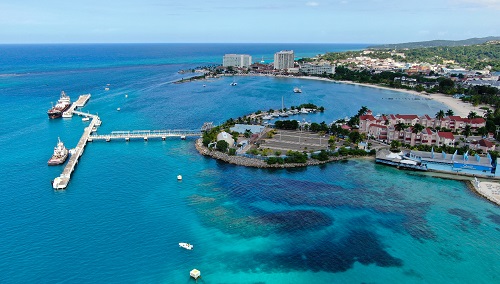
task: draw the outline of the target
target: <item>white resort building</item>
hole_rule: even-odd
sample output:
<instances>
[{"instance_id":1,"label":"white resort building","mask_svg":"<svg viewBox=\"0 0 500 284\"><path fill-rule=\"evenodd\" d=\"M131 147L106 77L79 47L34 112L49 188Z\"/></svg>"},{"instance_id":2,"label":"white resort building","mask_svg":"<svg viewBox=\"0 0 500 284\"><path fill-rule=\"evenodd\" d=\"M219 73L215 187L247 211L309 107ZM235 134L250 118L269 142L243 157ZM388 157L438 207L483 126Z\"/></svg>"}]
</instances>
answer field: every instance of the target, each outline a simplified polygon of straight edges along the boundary
<instances>
[{"instance_id":1,"label":"white resort building","mask_svg":"<svg viewBox=\"0 0 500 284\"><path fill-rule=\"evenodd\" d=\"M250 55L244 54L225 54L223 58L223 66L226 67L236 67L241 68L245 67L248 68L252 63L252 58Z\"/></svg>"},{"instance_id":2,"label":"white resort building","mask_svg":"<svg viewBox=\"0 0 500 284\"><path fill-rule=\"evenodd\" d=\"M274 69L282 70L283 69L293 68L294 66L294 54L293 50L286 50L275 53L274 58Z\"/></svg>"},{"instance_id":3,"label":"white resort building","mask_svg":"<svg viewBox=\"0 0 500 284\"><path fill-rule=\"evenodd\" d=\"M329 75L335 73L335 66L332 65L327 63L320 64L316 64L306 63L302 65L300 65L299 71L302 73L309 75L321 75L325 74Z\"/></svg>"}]
</instances>

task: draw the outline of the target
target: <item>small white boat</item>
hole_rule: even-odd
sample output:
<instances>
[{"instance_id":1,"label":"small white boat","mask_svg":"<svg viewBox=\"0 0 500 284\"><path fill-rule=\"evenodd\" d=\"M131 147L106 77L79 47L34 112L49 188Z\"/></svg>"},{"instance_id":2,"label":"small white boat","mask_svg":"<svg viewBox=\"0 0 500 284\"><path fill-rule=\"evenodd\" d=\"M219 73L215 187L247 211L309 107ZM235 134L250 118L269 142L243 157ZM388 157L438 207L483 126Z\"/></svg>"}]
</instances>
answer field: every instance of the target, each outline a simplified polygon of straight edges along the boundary
<instances>
[{"instance_id":1,"label":"small white boat","mask_svg":"<svg viewBox=\"0 0 500 284\"><path fill-rule=\"evenodd\" d=\"M105 87L104 91L105 89L105 91L109 91L109 87Z\"/></svg>"},{"instance_id":2,"label":"small white boat","mask_svg":"<svg viewBox=\"0 0 500 284\"><path fill-rule=\"evenodd\" d=\"M180 138L182 140L186 140L186 136L185 135L181 135Z\"/></svg>"},{"instance_id":3,"label":"small white boat","mask_svg":"<svg viewBox=\"0 0 500 284\"><path fill-rule=\"evenodd\" d=\"M83 121L85 122L90 120L90 118L88 117L83 117L82 120Z\"/></svg>"},{"instance_id":4,"label":"small white boat","mask_svg":"<svg viewBox=\"0 0 500 284\"><path fill-rule=\"evenodd\" d=\"M64 113L63 111L62 117L65 118L71 118L73 115L74 114L70 111L65 111Z\"/></svg>"},{"instance_id":5,"label":"small white boat","mask_svg":"<svg viewBox=\"0 0 500 284\"><path fill-rule=\"evenodd\" d=\"M293 89L294 94L295 93L301 93L302 91L300 88L296 87Z\"/></svg>"},{"instance_id":6,"label":"small white boat","mask_svg":"<svg viewBox=\"0 0 500 284\"><path fill-rule=\"evenodd\" d=\"M206 84L203 84L203 87L206 87Z\"/></svg>"},{"instance_id":7,"label":"small white boat","mask_svg":"<svg viewBox=\"0 0 500 284\"><path fill-rule=\"evenodd\" d=\"M126 93L125 98L128 98L128 94L127 95Z\"/></svg>"},{"instance_id":8,"label":"small white boat","mask_svg":"<svg viewBox=\"0 0 500 284\"><path fill-rule=\"evenodd\" d=\"M237 83L233 81L233 82L229 84L232 86L236 86L237 84Z\"/></svg>"},{"instance_id":9,"label":"small white boat","mask_svg":"<svg viewBox=\"0 0 500 284\"><path fill-rule=\"evenodd\" d=\"M122 109L118 108L117 107L117 111L120 111Z\"/></svg>"},{"instance_id":10,"label":"small white boat","mask_svg":"<svg viewBox=\"0 0 500 284\"><path fill-rule=\"evenodd\" d=\"M265 120L270 120L274 117L270 115L265 115L265 117L264 115L262 119Z\"/></svg>"},{"instance_id":11,"label":"small white boat","mask_svg":"<svg viewBox=\"0 0 500 284\"><path fill-rule=\"evenodd\" d=\"M194 246L188 243L179 243L179 247L186 248L184 249L192 250Z\"/></svg>"},{"instance_id":12,"label":"small white boat","mask_svg":"<svg viewBox=\"0 0 500 284\"><path fill-rule=\"evenodd\" d=\"M182 175L178 175L177 178L177 180L180 180L178 181L182 180Z\"/></svg>"}]
</instances>

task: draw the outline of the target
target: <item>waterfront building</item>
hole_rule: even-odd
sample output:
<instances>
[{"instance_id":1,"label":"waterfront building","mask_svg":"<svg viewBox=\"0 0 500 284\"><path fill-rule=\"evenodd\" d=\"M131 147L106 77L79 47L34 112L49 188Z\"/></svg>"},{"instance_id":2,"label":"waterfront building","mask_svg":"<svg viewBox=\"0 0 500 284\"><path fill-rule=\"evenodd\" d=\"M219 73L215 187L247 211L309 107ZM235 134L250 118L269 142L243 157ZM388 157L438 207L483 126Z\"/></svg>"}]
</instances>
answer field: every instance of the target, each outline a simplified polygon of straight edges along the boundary
<instances>
[{"instance_id":1,"label":"waterfront building","mask_svg":"<svg viewBox=\"0 0 500 284\"><path fill-rule=\"evenodd\" d=\"M230 134L224 131L221 131L217 136L217 142L223 140L227 142L230 147L233 146L235 141L234 140Z\"/></svg>"},{"instance_id":2,"label":"waterfront building","mask_svg":"<svg viewBox=\"0 0 500 284\"><path fill-rule=\"evenodd\" d=\"M293 50L284 50L279 52L275 53L274 58L274 69L280 69L278 70L292 68L294 67L294 54Z\"/></svg>"},{"instance_id":3,"label":"waterfront building","mask_svg":"<svg viewBox=\"0 0 500 284\"><path fill-rule=\"evenodd\" d=\"M225 54L223 58L223 66L226 67L231 67L244 68L242 67L248 68L252 63L252 58L250 55L244 54Z\"/></svg>"},{"instance_id":4,"label":"waterfront building","mask_svg":"<svg viewBox=\"0 0 500 284\"><path fill-rule=\"evenodd\" d=\"M247 131L245 130L249 130L252 134L258 133L261 133L265 128L265 126L258 125L240 124L235 124L235 126L231 127L230 130L232 132L237 132L241 134L245 133Z\"/></svg>"},{"instance_id":5,"label":"waterfront building","mask_svg":"<svg viewBox=\"0 0 500 284\"><path fill-rule=\"evenodd\" d=\"M481 127L485 127L486 123L484 118L478 118L470 119L457 116L448 116L441 119L432 118L428 115L417 116L412 114L408 115L393 114L378 116L373 116L371 111L367 111L365 115L360 115L359 130L360 133L365 133L372 138L389 143L395 139L405 144L414 145L433 145L440 146L445 145L450 146L454 146L457 141L453 132L458 133L464 130L468 124L473 131ZM420 131L413 128L417 124L421 124L424 128ZM438 131L432 130L437 127L444 129L448 129L452 131ZM480 147L490 149L493 147L488 144ZM396 124L404 124L403 129L397 128Z\"/></svg>"},{"instance_id":6,"label":"waterfront building","mask_svg":"<svg viewBox=\"0 0 500 284\"><path fill-rule=\"evenodd\" d=\"M443 152L439 153L435 153L433 149L431 152L409 150L405 150L399 153L393 153L387 150L381 150L377 152L376 158L376 162L408 169L431 171L450 173L458 173L470 175L485 176L496 176L496 168L495 164L490 156L482 157L478 155L470 156L468 152L463 155L458 155L457 152L451 154Z\"/></svg>"},{"instance_id":7,"label":"waterfront building","mask_svg":"<svg viewBox=\"0 0 500 284\"><path fill-rule=\"evenodd\" d=\"M330 75L335 73L335 66L332 65L328 63L316 64L308 63L299 66L299 71L307 75L321 75L325 74Z\"/></svg>"}]
</instances>

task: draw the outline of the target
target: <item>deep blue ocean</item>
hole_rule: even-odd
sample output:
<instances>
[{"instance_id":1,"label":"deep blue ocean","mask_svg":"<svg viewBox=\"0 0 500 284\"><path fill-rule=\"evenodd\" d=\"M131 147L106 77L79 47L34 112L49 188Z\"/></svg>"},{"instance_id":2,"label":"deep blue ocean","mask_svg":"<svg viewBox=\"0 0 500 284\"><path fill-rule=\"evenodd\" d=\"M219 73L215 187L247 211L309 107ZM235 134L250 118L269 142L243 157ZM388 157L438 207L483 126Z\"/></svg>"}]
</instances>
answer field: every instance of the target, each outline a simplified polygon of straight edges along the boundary
<instances>
[{"instance_id":1,"label":"deep blue ocean","mask_svg":"<svg viewBox=\"0 0 500 284\"><path fill-rule=\"evenodd\" d=\"M261 109L280 108L282 96L286 106L309 102L326 107L325 113L306 116L307 120L329 123L338 118L355 114L361 106L368 106L375 113L399 113L434 114L445 106L404 93L335 83L291 78L237 77L238 86L230 87L231 77L180 84L171 83L189 75L177 71L221 62L224 53L249 53L257 61L270 60L276 51L293 48L298 58L333 51L362 49L364 44L154 44L90 45L0 45L0 168L0 283L193 283L188 272L195 267L201 271L201 283L500 283L500 209L469 190L463 182L430 177L379 165L368 159L353 160L300 169L266 170L229 165L198 155L193 140L92 142L88 144L66 191L53 191L50 182L62 172L62 166L48 167L47 163L59 136L69 149L75 147L87 123L78 118L49 120L45 113L63 90L74 100L86 92L93 95L84 110L99 114L103 122L98 132L103 134L118 130L198 129L206 121L217 123ZM179 241L192 243L195 250L189 251L178 247ZM293 94L293 86L301 86L303 93ZM177 174L184 176L181 182L176 181Z\"/></svg>"}]
</instances>

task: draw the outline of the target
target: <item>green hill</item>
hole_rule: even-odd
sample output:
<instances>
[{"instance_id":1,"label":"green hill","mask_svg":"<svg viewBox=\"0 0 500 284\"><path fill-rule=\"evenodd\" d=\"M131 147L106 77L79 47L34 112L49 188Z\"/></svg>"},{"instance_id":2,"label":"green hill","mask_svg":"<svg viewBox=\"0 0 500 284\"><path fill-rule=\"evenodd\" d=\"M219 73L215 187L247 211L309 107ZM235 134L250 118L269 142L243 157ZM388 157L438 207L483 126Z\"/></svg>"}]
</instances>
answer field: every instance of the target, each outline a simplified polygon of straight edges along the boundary
<instances>
[{"instance_id":1,"label":"green hill","mask_svg":"<svg viewBox=\"0 0 500 284\"><path fill-rule=\"evenodd\" d=\"M439 47L444 46L452 47L457 46L464 46L482 44L491 41L500 41L500 37L496 36L497 37L491 36L490 37L478 38L472 38L464 40L452 41L454 40L435 40L429 41L415 42L392 44L387 44L370 46L367 48L374 49L403 49L407 48L411 49L416 48Z\"/></svg>"}]
</instances>

